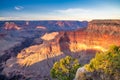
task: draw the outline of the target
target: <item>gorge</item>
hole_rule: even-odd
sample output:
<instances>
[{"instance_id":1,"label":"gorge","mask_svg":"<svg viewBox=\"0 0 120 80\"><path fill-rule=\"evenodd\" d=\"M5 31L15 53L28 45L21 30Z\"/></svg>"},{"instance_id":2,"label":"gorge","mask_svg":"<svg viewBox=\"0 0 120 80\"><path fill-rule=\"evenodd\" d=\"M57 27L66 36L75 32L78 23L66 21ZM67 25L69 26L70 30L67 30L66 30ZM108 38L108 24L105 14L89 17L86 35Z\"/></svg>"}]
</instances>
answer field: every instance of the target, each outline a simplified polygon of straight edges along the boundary
<instances>
[{"instance_id":1,"label":"gorge","mask_svg":"<svg viewBox=\"0 0 120 80\"><path fill-rule=\"evenodd\" d=\"M5 41L3 41L4 34L7 34L5 38L15 42L15 41L10 39L12 38L16 39L16 44L11 46L19 45L17 44L24 45L27 43L29 44L28 45L19 50L21 51L16 51L19 53L15 54L11 54L11 52L9 52L9 55L13 55L15 56L11 56L4 61L0 61L2 66L1 74L3 74L10 78L16 75L16 76L19 75L23 76L18 80L28 79L33 80L47 80L45 79L51 80L50 74L50 70L54 63L55 62L64 57L68 55L73 57L79 59L79 62L83 65L87 63L94 57L95 53L101 51L105 51L112 45L120 45L120 20L93 20L89 22L83 21L84 22L74 21L50 21L30 22L24 22L26 21L11 23L7 23L2 27L1 28L1 33L0 40L2 45L2 42L4 46ZM7 55L1 47L0 60L4 58L5 57L1 55ZM24 42L24 41L26 42L21 44L20 43L20 42ZM32 39L31 42L29 43L30 40L28 39ZM7 48L8 52L10 48ZM9 36L8 34L9 32L10 34ZM13 50L15 50L14 47ZM0 22L3 23L5 22Z\"/></svg>"}]
</instances>

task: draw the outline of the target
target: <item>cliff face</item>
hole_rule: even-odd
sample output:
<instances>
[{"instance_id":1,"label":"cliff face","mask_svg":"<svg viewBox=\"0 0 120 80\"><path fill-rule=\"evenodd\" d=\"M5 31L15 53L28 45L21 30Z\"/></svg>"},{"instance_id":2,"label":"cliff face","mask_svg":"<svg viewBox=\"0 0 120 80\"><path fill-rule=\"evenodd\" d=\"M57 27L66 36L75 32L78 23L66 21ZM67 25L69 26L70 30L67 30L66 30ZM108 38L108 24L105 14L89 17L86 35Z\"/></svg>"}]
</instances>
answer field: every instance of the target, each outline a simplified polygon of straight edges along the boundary
<instances>
[{"instance_id":1,"label":"cliff face","mask_svg":"<svg viewBox=\"0 0 120 80\"><path fill-rule=\"evenodd\" d=\"M70 30L79 28L86 27L87 23L88 22L72 21L0 21L0 53L1 51L0 56L1 58L1 55L6 53L6 51L8 51L14 47L16 47L16 45L21 44L24 40L29 38L30 39L34 40L35 38L42 37L40 36L47 32L55 31L64 30ZM41 43L41 39L40 39L38 40L37 41L37 42L32 43L34 44ZM48 37L50 38L52 37L49 37L50 35L45 36L48 38ZM23 43L22 45L24 45Z\"/></svg>"},{"instance_id":2,"label":"cliff face","mask_svg":"<svg viewBox=\"0 0 120 80\"><path fill-rule=\"evenodd\" d=\"M98 21L91 21L90 23L89 21L89 26L87 28L83 28L75 31L64 31L58 32L46 33L43 37L42 35L43 42L44 43L39 46L43 46L38 50L43 52L39 52L44 54L47 53L52 53L67 52L67 53L72 52L78 52L82 50L94 49L97 50L106 50L109 46L114 45L120 45L120 23L119 25L115 25L120 21L102 21L104 22Z\"/></svg>"},{"instance_id":3,"label":"cliff face","mask_svg":"<svg viewBox=\"0 0 120 80\"><path fill-rule=\"evenodd\" d=\"M20 30L21 28L17 26L18 25L13 22L5 22L4 27L4 29L9 30L13 29L14 30Z\"/></svg>"},{"instance_id":4,"label":"cliff face","mask_svg":"<svg viewBox=\"0 0 120 80\"><path fill-rule=\"evenodd\" d=\"M120 30L120 20L94 20L90 22L89 23L89 27L86 29L99 31L104 33L107 32L111 33L111 34L116 32L117 33L118 32L119 34Z\"/></svg>"},{"instance_id":5,"label":"cliff face","mask_svg":"<svg viewBox=\"0 0 120 80\"><path fill-rule=\"evenodd\" d=\"M107 20L109 21L103 20L104 21L98 20L97 21L93 21L89 22L89 24L87 28L83 28L75 31L66 31L47 33L41 37L43 40L42 44L40 44L34 45L22 50L17 56L16 58L12 58L6 62L6 66L3 71L3 73L8 74L6 75L10 76L9 74L14 72L14 73L18 74L20 73L26 76L31 78L35 78L35 80L43 80L46 78L50 78L50 76L49 72L54 62L66 56L66 55L70 55L74 57L79 59L79 61L83 64L87 63L93 57L95 52L98 51L103 50L101 51L107 50L107 48L111 45L120 45L120 20L115 21ZM58 24L62 26L63 24L59 22Z\"/></svg>"}]
</instances>

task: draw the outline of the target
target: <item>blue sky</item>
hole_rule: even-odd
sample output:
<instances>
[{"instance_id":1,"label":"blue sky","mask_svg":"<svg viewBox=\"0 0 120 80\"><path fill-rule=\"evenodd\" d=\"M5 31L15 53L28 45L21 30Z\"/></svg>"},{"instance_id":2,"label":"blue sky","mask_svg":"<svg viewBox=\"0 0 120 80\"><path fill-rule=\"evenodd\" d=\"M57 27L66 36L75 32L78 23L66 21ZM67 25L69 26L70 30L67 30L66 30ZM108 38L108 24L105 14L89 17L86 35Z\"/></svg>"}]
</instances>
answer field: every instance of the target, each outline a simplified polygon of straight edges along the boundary
<instances>
[{"instance_id":1,"label":"blue sky","mask_svg":"<svg viewBox=\"0 0 120 80\"><path fill-rule=\"evenodd\" d=\"M0 20L84 20L101 19L120 19L120 0L1 0L0 5Z\"/></svg>"}]
</instances>

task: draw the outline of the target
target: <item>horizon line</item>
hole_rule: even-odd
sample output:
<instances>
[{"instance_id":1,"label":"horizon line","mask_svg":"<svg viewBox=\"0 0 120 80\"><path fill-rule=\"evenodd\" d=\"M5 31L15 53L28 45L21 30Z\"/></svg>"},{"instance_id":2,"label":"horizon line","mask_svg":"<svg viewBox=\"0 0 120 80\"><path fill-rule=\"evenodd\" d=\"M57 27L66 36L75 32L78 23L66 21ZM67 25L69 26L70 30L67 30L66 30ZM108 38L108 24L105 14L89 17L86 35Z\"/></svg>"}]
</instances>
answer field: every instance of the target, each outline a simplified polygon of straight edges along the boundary
<instances>
[{"instance_id":1,"label":"horizon line","mask_svg":"<svg viewBox=\"0 0 120 80\"><path fill-rule=\"evenodd\" d=\"M59 20L55 19L57 20L54 19L50 19L52 20L48 19L49 20L45 19L35 19L37 20L33 19L28 19L30 20L24 19L14 19L16 20L9 19L11 20L7 19L9 20L5 19L7 20L0 20L1 21L87 21L100 20L120 20L120 19L97 19L85 20L70 20L60 19L62 20L58 19Z\"/></svg>"}]
</instances>

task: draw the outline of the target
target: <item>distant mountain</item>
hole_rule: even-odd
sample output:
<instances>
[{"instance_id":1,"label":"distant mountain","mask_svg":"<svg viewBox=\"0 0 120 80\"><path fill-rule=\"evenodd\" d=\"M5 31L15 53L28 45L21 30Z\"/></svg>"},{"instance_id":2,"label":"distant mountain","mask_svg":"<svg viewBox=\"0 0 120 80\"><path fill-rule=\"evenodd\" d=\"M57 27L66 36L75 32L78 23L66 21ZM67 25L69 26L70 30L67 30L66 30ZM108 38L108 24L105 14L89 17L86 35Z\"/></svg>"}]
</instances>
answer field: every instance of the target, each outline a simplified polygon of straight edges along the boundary
<instances>
[{"instance_id":1,"label":"distant mountain","mask_svg":"<svg viewBox=\"0 0 120 80\"><path fill-rule=\"evenodd\" d=\"M46 28L48 31L52 32L53 31L68 30L73 30L78 29L83 27L87 27L88 23L87 21L81 21L83 22L77 21L0 21L0 27L5 27L3 28L8 30L9 28L9 30L12 29L17 29L15 30L22 29L35 29L35 28L39 29L38 26L46 27L44 29ZM44 28L39 28L42 29Z\"/></svg>"},{"instance_id":2,"label":"distant mountain","mask_svg":"<svg viewBox=\"0 0 120 80\"><path fill-rule=\"evenodd\" d=\"M17 26L18 25L13 22L5 22L4 27L4 29L9 30L13 30L11 29L16 30L20 30L21 28Z\"/></svg>"}]
</instances>

